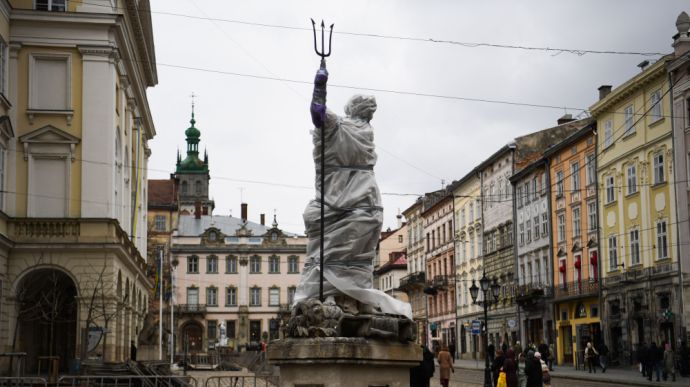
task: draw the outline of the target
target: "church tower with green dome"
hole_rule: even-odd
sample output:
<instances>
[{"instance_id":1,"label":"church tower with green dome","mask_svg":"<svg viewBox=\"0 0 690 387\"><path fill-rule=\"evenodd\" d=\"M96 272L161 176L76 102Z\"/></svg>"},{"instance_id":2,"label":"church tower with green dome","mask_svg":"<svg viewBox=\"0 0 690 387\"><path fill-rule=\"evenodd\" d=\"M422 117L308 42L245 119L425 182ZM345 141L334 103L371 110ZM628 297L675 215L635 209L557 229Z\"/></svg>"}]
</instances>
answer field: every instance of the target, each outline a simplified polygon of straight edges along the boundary
<instances>
[{"instance_id":1,"label":"church tower with green dome","mask_svg":"<svg viewBox=\"0 0 690 387\"><path fill-rule=\"evenodd\" d=\"M192 104L192 110L190 122L190 127L185 130L187 147L186 158L182 159L178 150L175 176L178 181L179 187L179 200L180 212L199 215L211 215L215 205L213 200L209 199L209 185L210 177L208 165L208 156L205 151L203 162L199 157L199 151L200 133L199 129L195 127L196 122L194 114L194 107Z\"/></svg>"}]
</instances>

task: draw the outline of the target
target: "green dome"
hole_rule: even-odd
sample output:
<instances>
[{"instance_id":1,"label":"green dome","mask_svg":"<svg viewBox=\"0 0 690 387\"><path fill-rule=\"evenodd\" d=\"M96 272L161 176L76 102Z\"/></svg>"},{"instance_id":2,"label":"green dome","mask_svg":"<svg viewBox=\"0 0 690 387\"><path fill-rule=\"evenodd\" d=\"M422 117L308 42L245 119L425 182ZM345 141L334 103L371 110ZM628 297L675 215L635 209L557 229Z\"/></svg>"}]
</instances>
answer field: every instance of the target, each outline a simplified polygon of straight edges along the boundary
<instances>
[{"instance_id":1,"label":"green dome","mask_svg":"<svg viewBox=\"0 0 690 387\"><path fill-rule=\"evenodd\" d=\"M192 113L192 117L190 121L191 126L185 131L185 134L188 139L198 139L200 136L200 131L194 126L195 124L194 113Z\"/></svg>"}]
</instances>

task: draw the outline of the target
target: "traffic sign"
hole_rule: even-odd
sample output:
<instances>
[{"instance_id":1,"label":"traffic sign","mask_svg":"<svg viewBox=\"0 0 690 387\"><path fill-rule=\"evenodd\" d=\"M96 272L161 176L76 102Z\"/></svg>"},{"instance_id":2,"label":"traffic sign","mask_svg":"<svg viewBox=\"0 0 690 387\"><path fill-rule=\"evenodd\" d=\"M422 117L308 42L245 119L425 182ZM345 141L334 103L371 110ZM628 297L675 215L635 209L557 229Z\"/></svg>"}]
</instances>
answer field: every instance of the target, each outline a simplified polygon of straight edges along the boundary
<instances>
[{"instance_id":1,"label":"traffic sign","mask_svg":"<svg viewBox=\"0 0 690 387\"><path fill-rule=\"evenodd\" d=\"M481 321L479 320L473 320L472 323L472 333L473 335L477 335L481 334Z\"/></svg>"}]
</instances>

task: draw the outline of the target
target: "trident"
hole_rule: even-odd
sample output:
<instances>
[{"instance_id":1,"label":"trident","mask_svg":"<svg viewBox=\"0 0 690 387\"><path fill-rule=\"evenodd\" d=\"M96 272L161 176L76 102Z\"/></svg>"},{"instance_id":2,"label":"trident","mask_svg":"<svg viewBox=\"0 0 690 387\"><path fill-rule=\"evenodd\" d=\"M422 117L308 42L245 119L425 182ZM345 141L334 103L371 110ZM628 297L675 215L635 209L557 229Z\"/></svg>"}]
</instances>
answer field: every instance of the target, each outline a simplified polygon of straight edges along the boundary
<instances>
[{"instance_id":1,"label":"trident","mask_svg":"<svg viewBox=\"0 0 690 387\"><path fill-rule=\"evenodd\" d=\"M321 164L321 198L320 221L320 267L319 290L319 300L324 303L323 288L324 276L323 272L324 268L324 248L325 226L325 128L321 128L321 144L320 148ZM311 19L314 37L314 47L316 54L321 57L321 68L325 72L326 65L325 60L331 53L331 43L334 23L330 25L328 51L327 53L325 49L325 25L322 19L321 24L321 51L317 45L317 38L316 25L315 21ZM325 86L324 84L323 95L325 104Z\"/></svg>"},{"instance_id":2,"label":"trident","mask_svg":"<svg viewBox=\"0 0 690 387\"><path fill-rule=\"evenodd\" d=\"M317 38L316 25L315 20L311 19L313 29L314 39L314 48L317 55L321 56L323 62L326 57L330 56L331 52L331 45L333 28L334 24L330 25L329 37L328 52L325 52L325 25L322 19L321 24L321 51L319 51L317 44Z\"/></svg>"}]
</instances>

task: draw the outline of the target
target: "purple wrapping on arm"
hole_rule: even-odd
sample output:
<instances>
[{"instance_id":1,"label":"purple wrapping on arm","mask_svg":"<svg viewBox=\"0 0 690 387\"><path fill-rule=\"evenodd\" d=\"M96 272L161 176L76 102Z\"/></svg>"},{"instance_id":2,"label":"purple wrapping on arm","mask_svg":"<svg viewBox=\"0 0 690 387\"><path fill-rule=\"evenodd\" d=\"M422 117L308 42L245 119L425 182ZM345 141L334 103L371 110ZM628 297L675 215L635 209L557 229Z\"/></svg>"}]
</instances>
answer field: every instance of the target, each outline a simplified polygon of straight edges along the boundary
<instances>
[{"instance_id":1,"label":"purple wrapping on arm","mask_svg":"<svg viewBox=\"0 0 690 387\"><path fill-rule=\"evenodd\" d=\"M325 124L326 116L326 106L315 102L312 102L310 106L310 110L312 121L315 127L319 128L323 128Z\"/></svg>"}]
</instances>

